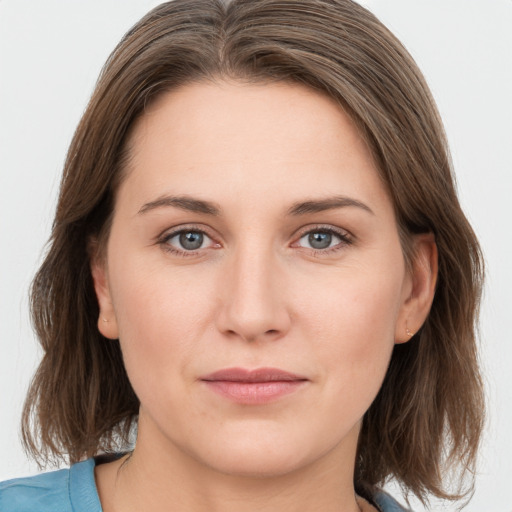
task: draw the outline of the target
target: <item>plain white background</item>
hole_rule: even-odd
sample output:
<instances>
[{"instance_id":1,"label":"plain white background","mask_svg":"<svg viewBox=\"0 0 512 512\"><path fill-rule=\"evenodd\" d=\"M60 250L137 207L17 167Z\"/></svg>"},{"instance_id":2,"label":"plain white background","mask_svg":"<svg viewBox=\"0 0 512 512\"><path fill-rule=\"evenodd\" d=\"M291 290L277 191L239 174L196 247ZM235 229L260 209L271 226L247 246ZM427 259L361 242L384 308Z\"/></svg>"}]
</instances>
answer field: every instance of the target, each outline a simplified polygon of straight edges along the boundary
<instances>
[{"instance_id":1,"label":"plain white background","mask_svg":"<svg viewBox=\"0 0 512 512\"><path fill-rule=\"evenodd\" d=\"M101 66L124 32L148 10L160 2L147 0L0 0L0 399L0 480L37 472L37 467L26 459L18 439L20 410L27 387L40 355L28 318L28 286L42 256L44 244L49 236L62 165L72 134L90 95ZM485 253L488 274L481 326L482 358L489 402L488 422L474 498L465 510L469 512L511 512L512 461L512 346L508 326L512 316L512 99L512 0L367 0L362 3L375 13L405 44L425 74L443 117L451 146L462 204L480 239ZM434 503L433 510L455 510L454 506ZM424 510L413 501L416 512Z\"/></svg>"}]
</instances>

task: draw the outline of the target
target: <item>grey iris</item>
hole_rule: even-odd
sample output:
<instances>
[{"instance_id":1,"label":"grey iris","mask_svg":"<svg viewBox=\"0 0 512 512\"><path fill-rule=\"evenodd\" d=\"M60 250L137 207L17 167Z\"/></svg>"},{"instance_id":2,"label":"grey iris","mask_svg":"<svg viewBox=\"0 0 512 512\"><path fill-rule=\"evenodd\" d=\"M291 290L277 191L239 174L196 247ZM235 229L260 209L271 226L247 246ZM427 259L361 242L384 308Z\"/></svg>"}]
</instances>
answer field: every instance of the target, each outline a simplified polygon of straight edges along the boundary
<instances>
[{"instance_id":1,"label":"grey iris","mask_svg":"<svg viewBox=\"0 0 512 512\"><path fill-rule=\"evenodd\" d=\"M204 238L202 233L190 231L191 232L185 232L181 233L179 237L179 241L181 245L184 249L190 250L194 250L198 249L202 246L203 242L203 238Z\"/></svg>"},{"instance_id":2,"label":"grey iris","mask_svg":"<svg viewBox=\"0 0 512 512\"><path fill-rule=\"evenodd\" d=\"M309 234L308 239L309 243L313 249L323 249L327 248L331 245L332 237L332 233L322 232L314 232Z\"/></svg>"}]
</instances>

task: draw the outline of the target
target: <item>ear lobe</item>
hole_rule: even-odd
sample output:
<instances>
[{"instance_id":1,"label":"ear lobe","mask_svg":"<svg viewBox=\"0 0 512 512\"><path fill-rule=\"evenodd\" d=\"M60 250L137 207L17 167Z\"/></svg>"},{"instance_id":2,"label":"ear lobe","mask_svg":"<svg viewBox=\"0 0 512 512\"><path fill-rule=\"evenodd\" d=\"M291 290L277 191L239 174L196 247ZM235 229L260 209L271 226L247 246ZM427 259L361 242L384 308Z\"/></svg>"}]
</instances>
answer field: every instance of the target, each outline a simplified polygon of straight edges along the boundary
<instances>
[{"instance_id":1,"label":"ear lobe","mask_svg":"<svg viewBox=\"0 0 512 512\"><path fill-rule=\"evenodd\" d=\"M91 256L91 262L90 266L96 295L99 307L98 329L103 336L110 339L118 339L118 331L117 322L114 309L112 303L109 285L106 261L98 256L97 250L94 250Z\"/></svg>"},{"instance_id":2,"label":"ear lobe","mask_svg":"<svg viewBox=\"0 0 512 512\"><path fill-rule=\"evenodd\" d=\"M426 320L434 298L438 272L438 256L435 238L432 233L415 235L413 242L413 259L410 271L410 279L408 293L403 302L396 326L395 343L403 343L409 341L418 331Z\"/></svg>"}]
</instances>

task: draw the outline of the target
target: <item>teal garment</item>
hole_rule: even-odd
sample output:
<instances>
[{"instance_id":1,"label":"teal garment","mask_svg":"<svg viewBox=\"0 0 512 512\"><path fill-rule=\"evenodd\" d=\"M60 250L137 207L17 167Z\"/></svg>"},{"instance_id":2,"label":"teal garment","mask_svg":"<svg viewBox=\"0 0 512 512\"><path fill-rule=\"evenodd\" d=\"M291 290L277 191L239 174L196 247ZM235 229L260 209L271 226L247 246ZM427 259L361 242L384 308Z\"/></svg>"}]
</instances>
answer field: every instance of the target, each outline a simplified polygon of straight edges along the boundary
<instances>
[{"instance_id":1,"label":"teal garment","mask_svg":"<svg viewBox=\"0 0 512 512\"><path fill-rule=\"evenodd\" d=\"M9 480L0 483L0 512L102 512L101 506L96 487L94 475L95 460L91 458L73 465L70 469L65 469L41 474L31 477Z\"/></svg>"},{"instance_id":2,"label":"teal garment","mask_svg":"<svg viewBox=\"0 0 512 512\"><path fill-rule=\"evenodd\" d=\"M31 477L9 480L0 483L0 512L102 512L94 477L95 459L91 458L73 465L70 469L65 469L41 474ZM382 492L373 497L375 504L379 506L382 512L402 512L406 510L387 494Z\"/></svg>"},{"instance_id":3,"label":"teal garment","mask_svg":"<svg viewBox=\"0 0 512 512\"><path fill-rule=\"evenodd\" d=\"M383 492L380 492L373 498L374 504L378 506L382 512L412 512L408 507L407 509L402 506L389 495Z\"/></svg>"}]
</instances>

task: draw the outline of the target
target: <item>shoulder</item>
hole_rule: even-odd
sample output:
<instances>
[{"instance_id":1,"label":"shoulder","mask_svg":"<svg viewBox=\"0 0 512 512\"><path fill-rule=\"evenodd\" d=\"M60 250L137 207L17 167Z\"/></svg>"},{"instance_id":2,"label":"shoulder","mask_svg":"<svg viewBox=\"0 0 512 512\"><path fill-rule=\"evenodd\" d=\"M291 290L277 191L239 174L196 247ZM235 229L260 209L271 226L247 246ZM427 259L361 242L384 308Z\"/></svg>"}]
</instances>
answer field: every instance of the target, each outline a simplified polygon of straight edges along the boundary
<instances>
[{"instance_id":1,"label":"shoulder","mask_svg":"<svg viewBox=\"0 0 512 512\"><path fill-rule=\"evenodd\" d=\"M379 491L373 496L373 500L382 512L413 512L408 508L406 508L398 503L397 501L388 494L383 491Z\"/></svg>"},{"instance_id":2,"label":"shoulder","mask_svg":"<svg viewBox=\"0 0 512 512\"><path fill-rule=\"evenodd\" d=\"M25 478L21 478L0 482L0 512L7 512L102 512L94 480L94 459L89 459L83 462L74 465L69 469L64 469Z\"/></svg>"},{"instance_id":3,"label":"shoulder","mask_svg":"<svg viewBox=\"0 0 512 512\"><path fill-rule=\"evenodd\" d=\"M0 483L0 510L3 512L31 512L35 511L44 512L51 510L55 512L67 512L71 511L68 488L69 486L69 469L64 469L26 478L21 478L10 480Z\"/></svg>"}]
</instances>

